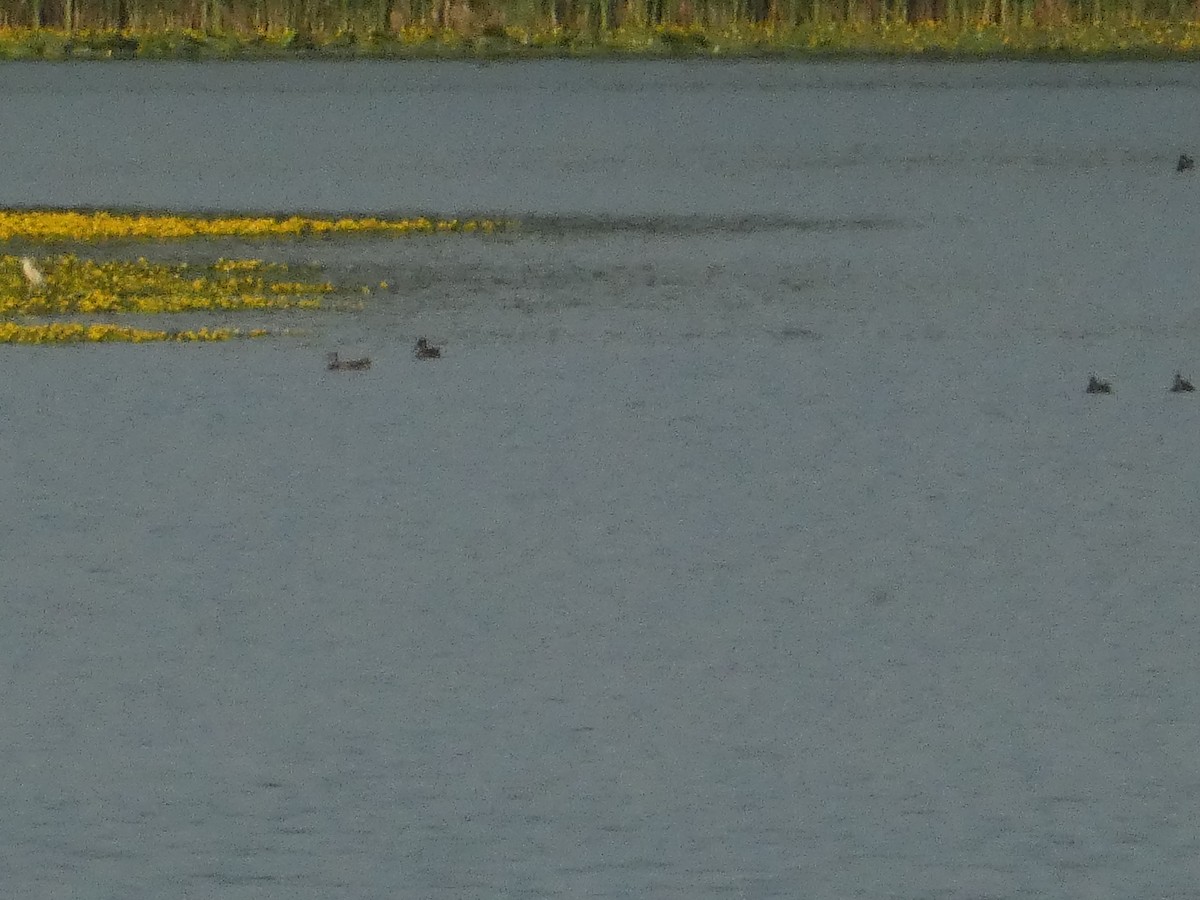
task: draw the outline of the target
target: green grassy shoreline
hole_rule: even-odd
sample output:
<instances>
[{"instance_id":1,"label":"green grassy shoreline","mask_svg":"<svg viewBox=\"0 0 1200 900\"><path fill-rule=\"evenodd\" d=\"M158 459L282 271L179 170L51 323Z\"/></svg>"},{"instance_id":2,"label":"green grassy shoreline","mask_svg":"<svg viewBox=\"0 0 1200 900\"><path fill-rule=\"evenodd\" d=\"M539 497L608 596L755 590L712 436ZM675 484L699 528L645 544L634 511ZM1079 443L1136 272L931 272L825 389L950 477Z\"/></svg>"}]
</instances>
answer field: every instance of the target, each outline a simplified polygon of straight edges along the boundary
<instances>
[{"instance_id":1,"label":"green grassy shoreline","mask_svg":"<svg viewBox=\"0 0 1200 900\"><path fill-rule=\"evenodd\" d=\"M779 27L751 25L705 29L670 25L602 31L576 31L560 28L539 31L516 26L490 28L479 31L412 27L396 32L372 31L363 36L348 31L320 34L290 30L215 33L168 29L139 31L107 29L80 31L0 27L0 60L240 60L471 59L504 60L559 58L780 58L810 59L881 58L1103 60L1200 60L1200 21L1142 21L1044 25L955 24L950 22L873 22L854 21Z\"/></svg>"}]
</instances>

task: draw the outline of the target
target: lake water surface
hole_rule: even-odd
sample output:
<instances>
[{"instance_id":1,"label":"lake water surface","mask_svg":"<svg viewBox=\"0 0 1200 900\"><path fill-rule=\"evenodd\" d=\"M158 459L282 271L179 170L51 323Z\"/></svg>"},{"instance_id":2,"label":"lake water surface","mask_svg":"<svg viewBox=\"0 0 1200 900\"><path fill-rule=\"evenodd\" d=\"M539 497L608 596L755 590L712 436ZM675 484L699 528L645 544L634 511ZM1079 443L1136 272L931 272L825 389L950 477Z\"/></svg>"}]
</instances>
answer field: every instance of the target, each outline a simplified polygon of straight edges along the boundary
<instances>
[{"instance_id":1,"label":"lake water surface","mask_svg":"<svg viewBox=\"0 0 1200 900\"><path fill-rule=\"evenodd\" d=\"M0 204L509 215L525 223L510 235L215 245L202 251L323 263L338 282L389 283L360 309L295 315L289 336L223 346L0 347L0 762L0 885L17 898L959 898L1200 896L1198 592L1200 406L1165 390L1177 368L1200 377L1199 175L1173 171L1178 154L1200 150L1200 68L1171 65L644 63L551 62L511 64L6 65L0 68ZM362 375L325 372L324 351L369 352L375 365ZM439 362L411 358L416 335L446 346ZM131 246L94 252L185 256L196 249ZM1114 379L1114 397L1084 395L1090 372Z\"/></svg>"}]
</instances>

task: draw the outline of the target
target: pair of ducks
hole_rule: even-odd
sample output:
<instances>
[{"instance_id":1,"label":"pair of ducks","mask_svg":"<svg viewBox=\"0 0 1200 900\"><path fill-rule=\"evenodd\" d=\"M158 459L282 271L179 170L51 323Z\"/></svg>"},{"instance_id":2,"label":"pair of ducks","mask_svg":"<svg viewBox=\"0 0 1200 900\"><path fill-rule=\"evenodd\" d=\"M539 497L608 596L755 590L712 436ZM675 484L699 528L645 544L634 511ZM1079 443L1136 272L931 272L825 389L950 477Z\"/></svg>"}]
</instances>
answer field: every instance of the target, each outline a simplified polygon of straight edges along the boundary
<instances>
[{"instance_id":1,"label":"pair of ducks","mask_svg":"<svg viewBox=\"0 0 1200 900\"><path fill-rule=\"evenodd\" d=\"M1089 379L1085 392L1089 394L1110 394L1114 393L1111 381L1100 380L1093 374ZM1177 371L1169 391L1175 393L1195 391L1195 387L1189 380L1182 377L1181 373Z\"/></svg>"},{"instance_id":2,"label":"pair of ducks","mask_svg":"<svg viewBox=\"0 0 1200 900\"><path fill-rule=\"evenodd\" d=\"M359 371L369 369L372 365L369 357L341 360L337 351L327 353L327 368L332 371ZM417 340L414 349L414 355L419 359L436 359L441 357L441 348L429 344L426 338L422 337Z\"/></svg>"}]
</instances>

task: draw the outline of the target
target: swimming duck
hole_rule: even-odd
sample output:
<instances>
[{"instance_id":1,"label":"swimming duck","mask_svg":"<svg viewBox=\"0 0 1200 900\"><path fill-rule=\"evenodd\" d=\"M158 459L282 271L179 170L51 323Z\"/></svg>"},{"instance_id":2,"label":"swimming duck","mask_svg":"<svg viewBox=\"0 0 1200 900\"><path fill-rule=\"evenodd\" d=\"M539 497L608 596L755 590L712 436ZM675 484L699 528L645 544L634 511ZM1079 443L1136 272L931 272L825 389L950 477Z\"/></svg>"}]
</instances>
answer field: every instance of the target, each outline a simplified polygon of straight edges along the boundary
<instances>
[{"instance_id":1,"label":"swimming duck","mask_svg":"<svg viewBox=\"0 0 1200 900\"><path fill-rule=\"evenodd\" d=\"M1170 389L1171 392L1191 392L1195 391L1194 385L1188 380L1182 377L1181 373L1177 372L1174 377L1174 381Z\"/></svg>"},{"instance_id":2,"label":"swimming duck","mask_svg":"<svg viewBox=\"0 0 1200 900\"><path fill-rule=\"evenodd\" d=\"M429 344L426 338L422 337L416 341L414 350L415 354L418 359L433 359L441 357L441 349Z\"/></svg>"},{"instance_id":3,"label":"swimming duck","mask_svg":"<svg viewBox=\"0 0 1200 900\"><path fill-rule=\"evenodd\" d=\"M1094 374L1089 379L1086 389L1086 393L1091 394L1095 394L1100 393L1105 394L1109 394L1113 393L1111 382L1099 380Z\"/></svg>"},{"instance_id":4,"label":"swimming duck","mask_svg":"<svg viewBox=\"0 0 1200 900\"><path fill-rule=\"evenodd\" d=\"M1186 154L1181 154L1177 162L1176 172L1181 172L1193 169L1194 167L1194 160Z\"/></svg>"},{"instance_id":5,"label":"swimming duck","mask_svg":"<svg viewBox=\"0 0 1200 900\"><path fill-rule=\"evenodd\" d=\"M356 371L369 369L371 366L371 360L367 357L343 360L339 358L338 352L334 351L327 354L328 363L327 368L332 371Z\"/></svg>"}]
</instances>

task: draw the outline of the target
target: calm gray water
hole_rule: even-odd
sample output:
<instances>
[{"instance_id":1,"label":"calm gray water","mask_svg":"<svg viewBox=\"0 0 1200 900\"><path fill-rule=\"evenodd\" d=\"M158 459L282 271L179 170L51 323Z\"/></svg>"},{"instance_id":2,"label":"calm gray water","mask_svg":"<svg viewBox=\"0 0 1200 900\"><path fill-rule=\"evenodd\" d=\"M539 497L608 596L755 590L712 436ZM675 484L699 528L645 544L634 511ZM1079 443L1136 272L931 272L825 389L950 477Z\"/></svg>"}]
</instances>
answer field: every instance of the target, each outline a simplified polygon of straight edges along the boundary
<instances>
[{"instance_id":1,"label":"calm gray water","mask_svg":"<svg viewBox=\"0 0 1200 900\"><path fill-rule=\"evenodd\" d=\"M1173 172L1179 152L1200 150L1200 68L1168 65L744 64L7 65L0 69L0 203L269 210L503 212L528 221L516 235L210 248L325 264L339 282L390 281L359 310L305 314L286 338L207 347L4 348L0 356L0 685L0 885L17 898L853 898L1184 897L1200 895L1200 840L1192 813L1199 780L1197 403L1165 391L1176 368L1200 378L1195 237L1200 231L1200 177ZM372 355L370 373L335 376L322 367L327 348ZM408 349L420 333L447 347L443 361L419 363ZM1090 371L1115 379L1115 397L1084 397Z\"/></svg>"}]
</instances>

